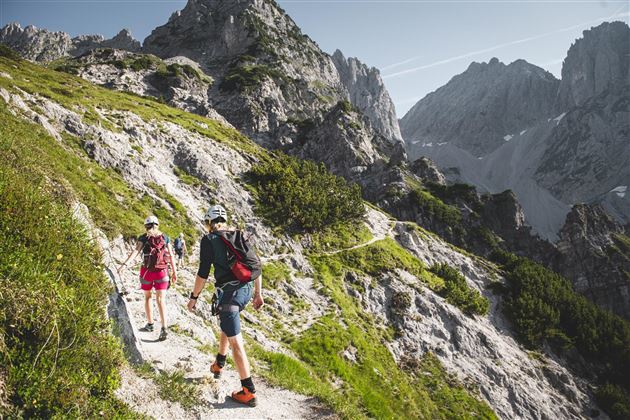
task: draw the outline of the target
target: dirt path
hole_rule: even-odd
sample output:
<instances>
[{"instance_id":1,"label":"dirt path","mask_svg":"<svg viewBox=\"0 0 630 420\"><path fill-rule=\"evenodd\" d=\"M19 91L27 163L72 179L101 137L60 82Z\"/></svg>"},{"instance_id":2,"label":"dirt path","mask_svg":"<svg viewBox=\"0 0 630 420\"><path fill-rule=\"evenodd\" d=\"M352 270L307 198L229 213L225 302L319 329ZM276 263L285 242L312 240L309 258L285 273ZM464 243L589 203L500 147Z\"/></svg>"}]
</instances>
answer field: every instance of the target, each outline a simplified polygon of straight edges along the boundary
<instances>
[{"instance_id":1,"label":"dirt path","mask_svg":"<svg viewBox=\"0 0 630 420\"><path fill-rule=\"evenodd\" d=\"M179 403L165 400L159 396L157 387L153 380L143 378L131 369L124 371L122 387L117 391L117 395L137 411L155 418L200 419L244 418L320 418L325 412L316 399L271 386L255 375L258 399L258 406L254 408L244 406L229 399L231 392L240 388L238 373L228 363L221 378L216 381L209 372L209 367L214 359L216 350L216 319L209 314L209 305L204 301L198 302L199 309L195 314L184 309L188 300L184 294L192 288L193 272L186 270L180 272L180 285L168 291L167 306L169 334L167 341L157 341L160 328L157 306L153 303L155 323L155 332L140 332L139 328L146 323L143 294L138 288L134 273L129 270L119 279L115 272L111 272L112 279L120 288L124 287L129 294L118 300L124 302L130 321L126 327L134 335L138 353L144 362L154 368L156 372L183 372L186 381L194 384L201 393L199 403L191 409L184 409Z\"/></svg>"}]
</instances>

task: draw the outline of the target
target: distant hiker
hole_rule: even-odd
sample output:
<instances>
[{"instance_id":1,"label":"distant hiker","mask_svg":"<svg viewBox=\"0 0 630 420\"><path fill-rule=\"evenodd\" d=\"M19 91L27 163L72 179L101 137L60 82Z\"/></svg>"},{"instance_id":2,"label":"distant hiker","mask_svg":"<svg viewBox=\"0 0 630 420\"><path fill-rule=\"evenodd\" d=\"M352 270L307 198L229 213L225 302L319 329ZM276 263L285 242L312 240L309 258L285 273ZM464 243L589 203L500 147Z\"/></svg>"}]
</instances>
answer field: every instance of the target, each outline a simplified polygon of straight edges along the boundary
<instances>
[{"instance_id":1,"label":"distant hiker","mask_svg":"<svg viewBox=\"0 0 630 420\"><path fill-rule=\"evenodd\" d=\"M166 301L166 291L170 286L171 282L175 285L177 278L176 268L172 257L173 253L168 236L160 231L158 218L154 216L148 216L145 221L144 225L146 232L137 239L135 250L131 252L123 264L118 268L119 273L126 266L127 262L135 258L138 253L143 252L143 261L140 271L140 278L141 288L144 292L147 324L139 330L151 333L154 329L151 300L152 289L155 289L158 310L162 327L160 333L159 340L165 340L167 336ZM169 281L169 265L171 277Z\"/></svg>"},{"instance_id":2,"label":"distant hiker","mask_svg":"<svg viewBox=\"0 0 630 420\"><path fill-rule=\"evenodd\" d=\"M240 331L240 313L253 296L253 307L258 310L264 305L262 294L262 281L260 261L241 231L227 226L228 215L222 206L213 206L205 213L204 224L210 233L201 239L200 262L195 284L187 308L193 312L198 298L208 278L211 266L214 265L214 272L216 292L213 301L213 314L219 316L221 334L218 352L215 362L209 367L216 379L220 376L225 363L229 345L232 349L233 358L240 376L242 389L231 394L233 400L253 407L256 406L255 388L250 373L250 366L245 352L243 340Z\"/></svg>"},{"instance_id":3,"label":"distant hiker","mask_svg":"<svg viewBox=\"0 0 630 420\"><path fill-rule=\"evenodd\" d=\"M183 233L179 233L181 234L174 240L174 249L176 254L178 258L177 263L177 269L182 268L184 264L184 259L187 254L187 249L186 244Z\"/></svg>"}]
</instances>

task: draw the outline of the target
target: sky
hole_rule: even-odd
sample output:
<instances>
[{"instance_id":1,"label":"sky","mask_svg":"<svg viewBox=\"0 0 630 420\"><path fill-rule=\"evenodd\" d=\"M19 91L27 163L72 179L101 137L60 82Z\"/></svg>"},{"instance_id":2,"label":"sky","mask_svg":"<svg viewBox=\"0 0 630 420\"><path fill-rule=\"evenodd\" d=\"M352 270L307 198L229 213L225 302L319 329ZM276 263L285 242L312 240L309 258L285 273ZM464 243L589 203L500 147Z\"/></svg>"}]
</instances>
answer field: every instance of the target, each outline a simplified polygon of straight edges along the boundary
<instances>
[{"instance_id":1,"label":"sky","mask_svg":"<svg viewBox=\"0 0 630 420\"><path fill-rule=\"evenodd\" d=\"M306 33L328 54L340 49L346 56L356 57L369 66L378 67L400 118L421 98L448 82L452 77L466 70L472 61L486 62L495 57L507 64L517 59L523 59L544 68L560 78L562 62L570 45L587 29L604 21L620 20L628 22L630 3L626 0L317 0L276 0L280 5ZM110 38L123 28L128 28L137 39L143 40L153 28L166 22L171 14L185 6L186 0L0 0L0 26L16 21L25 26L29 24L52 30L61 30L73 35L97 33Z\"/></svg>"}]
</instances>

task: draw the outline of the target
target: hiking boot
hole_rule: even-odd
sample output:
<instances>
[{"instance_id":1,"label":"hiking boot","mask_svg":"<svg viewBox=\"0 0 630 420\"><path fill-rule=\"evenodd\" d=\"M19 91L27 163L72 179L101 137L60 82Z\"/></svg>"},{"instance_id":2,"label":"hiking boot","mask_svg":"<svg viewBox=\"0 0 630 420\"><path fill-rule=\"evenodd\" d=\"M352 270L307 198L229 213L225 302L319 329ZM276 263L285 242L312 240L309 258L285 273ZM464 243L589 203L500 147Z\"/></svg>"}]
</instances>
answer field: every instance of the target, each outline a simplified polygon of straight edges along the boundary
<instances>
[{"instance_id":1,"label":"hiking boot","mask_svg":"<svg viewBox=\"0 0 630 420\"><path fill-rule=\"evenodd\" d=\"M144 327L140 328L139 331L144 332L153 332L154 330L154 324L150 323L147 323Z\"/></svg>"},{"instance_id":2,"label":"hiking boot","mask_svg":"<svg viewBox=\"0 0 630 420\"><path fill-rule=\"evenodd\" d=\"M163 341L167 339L167 332L166 328L162 327L161 330L158 340L161 341Z\"/></svg>"},{"instance_id":3,"label":"hiking boot","mask_svg":"<svg viewBox=\"0 0 630 420\"><path fill-rule=\"evenodd\" d=\"M211 366L210 368L211 372L214 376L215 379L219 379L221 376L222 370L222 366L221 368L215 360Z\"/></svg>"},{"instance_id":4,"label":"hiking boot","mask_svg":"<svg viewBox=\"0 0 630 420\"><path fill-rule=\"evenodd\" d=\"M231 394L231 398L235 401L240 403L245 404L251 407L255 407L257 404L255 393L251 393L246 387L243 387L241 391L235 391Z\"/></svg>"}]
</instances>

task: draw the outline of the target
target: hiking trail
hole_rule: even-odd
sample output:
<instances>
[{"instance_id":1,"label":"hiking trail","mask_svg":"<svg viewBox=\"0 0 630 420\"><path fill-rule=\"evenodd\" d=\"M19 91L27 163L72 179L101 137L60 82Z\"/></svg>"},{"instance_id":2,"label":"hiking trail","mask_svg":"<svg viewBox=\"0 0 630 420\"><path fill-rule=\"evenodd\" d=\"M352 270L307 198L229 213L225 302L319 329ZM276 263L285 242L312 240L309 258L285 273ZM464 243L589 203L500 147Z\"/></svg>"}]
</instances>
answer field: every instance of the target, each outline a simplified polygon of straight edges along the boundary
<instances>
[{"instance_id":1,"label":"hiking trail","mask_svg":"<svg viewBox=\"0 0 630 420\"><path fill-rule=\"evenodd\" d=\"M114 268L117 264L109 262L107 272L112 282L119 288L124 287L128 294L121 297L116 291L117 310L128 313L127 320L118 321L121 335L127 335L135 348L137 365L151 366L157 376L178 371L184 372L184 380L195 385L200 392L199 403L194 407L186 409L179 403L167 400L159 396L159 390L153 380L143 377L131 367L122 373L122 384L117 393L118 397L137 411L155 418L199 419L246 418L312 418L326 417L330 414L317 399L272 386L265 382L258 374L254 373L258 403L257 407L248 407L233 401L229 396L232 391L240 389L239 377L232 363L231 353L221 379L215 380L209 369L216 355L218 328L216 318L210 314L210 305L206 301L212 294L205 289L197 305L197 311L193 314L186 309L188 291L192 289L195 273L188 268L179 270L178 284L170 289L167 295L168 337L165 341L157 341L161 327L155 299L152 300L155 329L152 333L138 331L146 322L143 293L139 288L136 270L126 270L118 276Z\"/></svg>"}]
</instances>

